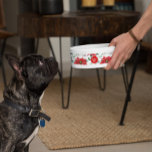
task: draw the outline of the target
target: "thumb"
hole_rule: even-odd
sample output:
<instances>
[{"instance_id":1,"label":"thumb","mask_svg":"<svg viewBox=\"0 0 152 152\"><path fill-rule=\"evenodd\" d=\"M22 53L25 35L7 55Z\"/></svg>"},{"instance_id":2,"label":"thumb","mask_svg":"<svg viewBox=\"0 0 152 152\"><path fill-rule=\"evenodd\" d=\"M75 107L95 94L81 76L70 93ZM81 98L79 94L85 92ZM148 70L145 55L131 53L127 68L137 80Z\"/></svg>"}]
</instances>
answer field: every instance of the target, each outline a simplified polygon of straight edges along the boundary
<instances>
[{"instance_id":1,"label":"thumb","mask_svg":"<svg viewBox=\"0 0 152 152\"><path fill-rule=\"evenodd\" d=\"M115 38L113 39L112 40L109 44L109 46L116 46L116 39Z\"/></svg>"}]
</instances>

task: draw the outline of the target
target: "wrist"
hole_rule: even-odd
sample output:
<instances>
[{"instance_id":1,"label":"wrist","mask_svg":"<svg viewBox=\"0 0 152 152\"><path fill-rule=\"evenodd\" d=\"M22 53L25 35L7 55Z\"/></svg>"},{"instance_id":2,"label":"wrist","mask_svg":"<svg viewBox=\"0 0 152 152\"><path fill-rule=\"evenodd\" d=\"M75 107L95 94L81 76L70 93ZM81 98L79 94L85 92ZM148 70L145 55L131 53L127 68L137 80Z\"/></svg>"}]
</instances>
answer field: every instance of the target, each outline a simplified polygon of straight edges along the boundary
<instances>
[{"instance_id":1,"label":"wrist","mask_svg":"<svg viewBox=\"0 0 152 152\"><path fill-rule=\"evenodd\" d=\"M142 40L146 34L152 26L151 25L148 21L148 20L146 17L142 17L140 21L132 28L132 30L134 34L137 38L138 40Z\"/></svg>"},{"instance_id":2,"label":"wrist","mask_svg":"<svg viewBox=\"0 0 152 152\"><path fill-rule=\"evenodd\" d=\"M145 33L143 31L141 32L138 27L134 27L132 30L132 31L134 35L137 39L139 41L141 41L144 37Z\"/></svg>"},{"instance_id":3,"label":"wrist","mask_svg":"<svg viewBox=\"0 0 152 152\"><path fill-rule=\"evenodd\" d=\"M137 43L137 44L140 43L141 39L137 38L137 37L132 30L132 29L128 31L128 33L133 41Z\"/></svg>"}]
</instances>

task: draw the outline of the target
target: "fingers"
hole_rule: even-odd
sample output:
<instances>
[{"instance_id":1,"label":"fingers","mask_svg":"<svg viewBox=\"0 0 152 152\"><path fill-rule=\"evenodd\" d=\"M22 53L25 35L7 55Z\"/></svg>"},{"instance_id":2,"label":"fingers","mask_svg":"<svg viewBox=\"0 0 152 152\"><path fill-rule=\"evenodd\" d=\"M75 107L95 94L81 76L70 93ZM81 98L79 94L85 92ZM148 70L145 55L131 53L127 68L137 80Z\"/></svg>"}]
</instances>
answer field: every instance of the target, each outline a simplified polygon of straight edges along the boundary
<instances>
[{"instance_id":1,"label":"fingers","mask_svg":"<svg viewBox=\"0 0 152 152\"><path fill-rule=\"evenodd\" d=\"M123 54L121 54L117 53L113 55L111 61L110 61L105 69L108 70L112 69L116 70L125 63L128 58L128 57Z\"/></svg>"},{"instance_id":2,"label":"fingers","mask_svg":"<svg viewBox=\"0 0 152 152\"><path fill-rule=\"evenodd\" d=\"M113 68L113 69L117 70L118 68L124 64L125 60L123 56L120 56L118 60L116 62Z\"/></svg>"},{"instance_id":3,"label":"fingers","mask_svg":"<svg viewBox=\"0 0 152 152\"><path fill-rule=\"evenodd\" d=\"M108 70L113 69L118 69L118 67L119 67L123 64L124 64L125 61L128 60L135 49L137 44L135 42L133 39L131 39L130 35L126 33L124 33L120 35L115 38L110 42L109 46L115 46L115 49L110 62L108 64L106 68L104 69Z\"/></svg>"},{"instance_id":4,"label":"fingers","mask_svg":"<svg viewBox=\"0 0 152 152\"><path fill-rule=\"evenodd\" d=\"M121 53L116 49L118 48L116 48L112 57L111 61L110 61L105 69L108 70L112 69L116 70L117 69L122 65L124 64L127 59L127 57L123 54L125 53Z\"/></svg>"},{"instance_id":5,"label":"fingers","mask_svg":"<svg viewBox=\"0 0 152 152\"><path fill-rule=\"evenodd\" d=\"M105 70L110 70L111 68L111 66L110 61L105 68Z\"/></svg>"},{"instance_id":6,"label":"fingers","mask_svg":"<svg viewBox=\"0 0 152 152\"><path fill-rule=\"evenodd\" d=\"M121 61L117 61L114 66L113 69L116 70L120 67L121 63Z\"/></svg>"},{"instance_id":7,"label":"fingers","mask_svg":"<svg viewBox=\"0 0 152 152\"><path fill-rule=\"evenodd\" d=\"M108 70L112 69L114 66L118 58L117 47L114 51L114 52L112 56L111 61L110 61L105 69Z\"/></svg>"},{"instance_id":8,"label":"fingers","mask_svg":"<svg viewBox=\"0 0 152 152\"><path fill-rule=\"evenodd\" d=\"M121 65L125 64L125 62L131 57L124 57L122 60L122 62L120 66L123 66Z\"/></svg>"},{"instance_id":9,"label":"fingers","mask_svg":"<svg viewBox=\"0 0 152 152\"><path fill-rule=\"evenodd\" d=\"M115 38L113 39L112 40L109 45L110 46L116 46L116 42Z\"/></svg>"},{"instance_id":10,"label":"fingers","mask_svg":"<svg viewBox=\"0 0 152 152\"><path fill-rule=\"evenodd\" d=\"M106 70L110 70L112 68L115 61L114 55L115 56L114 54L115 54L115 50L114 50L114 53L112 57L112 60L114 60L114 61L111 62L111 60L105 68ZM116 39L114 38L114 39L112 39L112 41L110 43L109 46L116 46ZM114 59L113 58L114 58Z\"/></svg>"}]
</instances>

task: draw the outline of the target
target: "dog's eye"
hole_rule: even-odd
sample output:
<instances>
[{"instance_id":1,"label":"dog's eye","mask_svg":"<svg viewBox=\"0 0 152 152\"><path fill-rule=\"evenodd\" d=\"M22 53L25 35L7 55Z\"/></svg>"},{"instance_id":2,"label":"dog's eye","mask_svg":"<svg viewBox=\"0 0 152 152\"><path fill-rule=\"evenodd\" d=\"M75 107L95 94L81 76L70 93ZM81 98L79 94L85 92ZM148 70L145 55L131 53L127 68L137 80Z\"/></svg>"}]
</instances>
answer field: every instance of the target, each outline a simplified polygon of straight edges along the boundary
<instances>
[{"instance_id":1,"label":"dog's eye","mask_svg":"<svg viewBox=\"0 0 152 152\"><path fill-rule=\"evenodd\" d=\"M28 75L26 71L22 71L22 74L25 78L29 76Z\"/></svg>"}]
</instances>

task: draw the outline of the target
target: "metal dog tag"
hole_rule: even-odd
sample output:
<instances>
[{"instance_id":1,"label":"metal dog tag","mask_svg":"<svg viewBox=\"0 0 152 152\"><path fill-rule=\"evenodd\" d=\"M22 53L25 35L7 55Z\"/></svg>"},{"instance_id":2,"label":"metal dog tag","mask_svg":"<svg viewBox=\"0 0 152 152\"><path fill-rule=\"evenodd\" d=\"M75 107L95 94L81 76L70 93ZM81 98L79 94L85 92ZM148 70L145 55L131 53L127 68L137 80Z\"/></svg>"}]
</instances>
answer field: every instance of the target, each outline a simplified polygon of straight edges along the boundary
<instances>
[{"instance_id":1,"label":"metal dog tag","mask_svg":"<svg viewBox=\"0 0 152 152\"><path fill-rule=\"evenodd\" d=\"M40 127L44 128L45 126L45 120L44 119L40 119L39 126L40 124Z\"/></svg>"}]
</instances>

